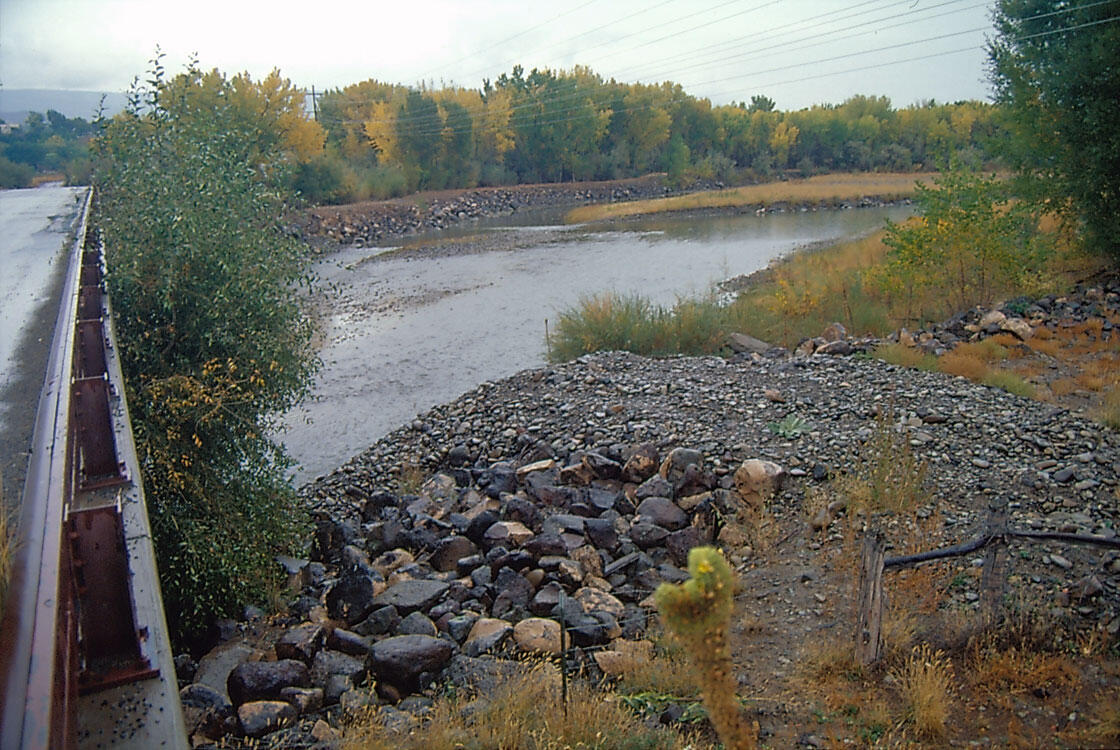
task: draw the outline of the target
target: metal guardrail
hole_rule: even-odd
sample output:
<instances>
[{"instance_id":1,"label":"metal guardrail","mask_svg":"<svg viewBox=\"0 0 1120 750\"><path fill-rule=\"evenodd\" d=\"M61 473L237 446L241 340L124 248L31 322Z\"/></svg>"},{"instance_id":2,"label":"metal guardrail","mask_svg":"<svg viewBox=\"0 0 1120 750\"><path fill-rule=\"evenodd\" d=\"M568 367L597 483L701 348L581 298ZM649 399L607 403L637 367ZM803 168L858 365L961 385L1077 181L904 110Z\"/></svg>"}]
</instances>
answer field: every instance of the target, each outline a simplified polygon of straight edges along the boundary
<instances>
[{"instance_id":1,"label":"metal guardrail","mask_svg":"<svg viewBox=\"0 0 1120 750\"><path fill-rule=\"evenodd\" d=\"M143 494L127 410L108 297L103 288L104 265L100 245L87 234L92 193L87 193L68 263L44 384L37 411L31 457L22 498L11 584L0 629L0 743L2 750L52 748L187 747Z\"/></svg>"}]
</instances>

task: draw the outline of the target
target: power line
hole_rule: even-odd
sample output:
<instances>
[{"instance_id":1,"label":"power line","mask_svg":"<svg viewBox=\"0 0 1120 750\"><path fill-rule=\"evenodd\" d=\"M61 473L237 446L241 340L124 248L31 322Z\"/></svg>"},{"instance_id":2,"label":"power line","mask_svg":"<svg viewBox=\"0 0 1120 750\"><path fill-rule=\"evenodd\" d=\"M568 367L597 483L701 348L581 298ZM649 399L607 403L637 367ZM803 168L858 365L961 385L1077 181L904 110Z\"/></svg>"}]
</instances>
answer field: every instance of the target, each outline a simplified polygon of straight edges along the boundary
<instances>
[{"instance_id":1,"label":"power line","mask_svg":"<svg viewBox=\"0 0 1120 750\"><path fill-rule=\"evenodd\" d=\"M843 12L847 12L868 4L868 2L862 2L846 8L812 17L799 22L790 22L776 28L786 28L790 26L794 26L805 21L812 21ZM421 127L428 126L435 126L436 123L432 117L426 117L423 116L414 118L406 117L397 119L397 123L410 124ZM569 103L579 100L582 107L582 103L586 98L589 93L585 90L579 89L570 94L562 95L552 100L566 99ZM533 101L512 107L510 111L515 114L520 111L535 109L539 106L540 101ZM852 18L882 9L881 8L846 16ZM658 28L665 24L656 24L656 25L648 27L644 31L654 28ZM840 31L846 30L853 27L843 27L845 28L831 32L825 33L836 33ZM878 19L864 23L877 23L885 19ZM822 21L811 25L808 28L821 25ZM380 124L384 124L389 121L370 121ZM887 18L895 18L905 14L898 14ZM950 2L962 2L965 0L950 0ZM759 6L756 7L748 10L756 10ZM568 110L576 109L580 107L573 107ZM602 83L601 88L607 85ZM483 111L480 108L479 112ZM696 15L695 13L689 15Z\"/></svg>"},{"instance_id":2,"label":"power line","mask_svg":"<svg viewBox=\"0 0 1120 750\"><path fill-rule=\"evenodd\" d=\"M916 18L884 26L880 26L860 32L831 39L825 39L799 47L793 46L803 42L826 37L846 31L862 28L885 21L910 16L914 13L904 13L864 22L791 40L774 43L764 47L758 47L741 53L718 59L712 59L675 69L679 71L708 67L715 64L753 59L771 50L780 49L785 52L794 52L825 44L857 38L869 34L923 22L985 6L986 1L926 17ZM925 10L927 11L948 5L958 4L966 0L946 0ZM654 78L664 73L657 72L646 77Z\"/></svg>"},{"instance_id":3,"label":"power line","mask_svg":"<svg viewBox=\"0 0 1120 750\"><path fill-rule=\"evenodd\" d=\"M624 15L612 21L589 30L552 44L543 49L550 50L568 44L575 40L592 33L605 29L623 22L651 12L676 0L663 0L661 2L636 12ZM467 74L469 77L489 70L491 66L485 66ZM593 49L611 41L598 43L588 49ZM624 39L643 32L639 31L622 37ZM516 59L508 59L502 63L503 67ZM734 2L739 0L730 0Z\"/></svg>"},{"instance_id":4,"label":"power line","mask_svg":"<svg viewBox=\"0 0 1120 750\"><path fill-rule=\"evenodd\" d=\"M478 52L468 54L453 61L448 65L454 65L457 63L485 53L498 47L503 46L514 40L526 35L538 29L549 25L560 19L579 11L588 6L594 4L595 0L589 0L574 8L559 14L543 22L517 33L491 45ZM428 77L427 74L420 79L425 81Z\"/></svg>"},{"instance_id":5,"label":"power line","mask_svg":"<svg viewBox=\"0 0 1120 750\"><path fill-rule=\"evenodd\" d=\"M988 27L979 27L909 42L883 46L878 48L783 66L779 66L746 74L707 81L697 85L719 83L753 77L763 74L795 69L858 56L886 51L916 44L922 44L984 30ZM875 69L983 49L985 47L973 45L950 50L896 60L770 82L764 85L781 85ZM510 128L529 123L540 125L557 124L598 116L603 112L586 112L573 117L554 117L583 107L553 110L549 119L538 119L541 113L537 112L530 116L511 117L506 126ZM1027 39L1044 37L1091 27L1120 20L1120 15L1073 26L1041 32L1022 38ZM420 118L413 122L414 127L411 132L417 135L433 135L448 131L446 127L425 130ZM1055 15L1107 4L1110 0L1101 0L1087 5L1038 15L1030 18L1038 18ZM560 102L563 97L557 97L551 100L540 100L523 105L535 109ZM687 101L691 98L688 94L661 102L658 106L670 106ZM647 104L612 109L612 114L646 109ZM572 96L581 97L585 102L595 92L576 92ZM598 90L608 89L609 84L600 84ZM452 129L453 133L461 134L469 131ZM348 124L360 124L350 120ZM486 123L478 123L484 128Z\"/></svg>"}]
</instances>

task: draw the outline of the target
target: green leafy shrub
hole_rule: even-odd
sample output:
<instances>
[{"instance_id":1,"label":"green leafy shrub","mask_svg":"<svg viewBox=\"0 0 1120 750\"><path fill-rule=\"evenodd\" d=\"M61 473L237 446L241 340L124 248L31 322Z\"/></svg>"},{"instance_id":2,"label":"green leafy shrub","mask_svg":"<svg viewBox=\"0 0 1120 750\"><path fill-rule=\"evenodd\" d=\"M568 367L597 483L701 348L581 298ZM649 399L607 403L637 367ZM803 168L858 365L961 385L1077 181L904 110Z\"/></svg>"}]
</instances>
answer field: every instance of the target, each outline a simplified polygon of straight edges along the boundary
<instances>
[{"instance_id":1,"label":"green leafy shrub","mask_svg":"<svg viewBox=\"0 0 1120 750\"><path fill-rule=\"evenodd\" d=\"M134 86L127 111L107 123L95 146L99 225L105 237L109 287L115 307L120 350L149 509L169 625L180 644L200 636L212 619L233 614L248 601L261 600L274 573L273 555L296 542L301 526L293 492L284 475L287 459L273 439L277 416L305 396L316 362L310 345L312 327L300 310L298 286L306 280L307 249L282 233L280 224L285 204L286 164L276 149L279 140L237 106L230 82L218 74L203 75L194 67L168 81L157 59L149 81Z\"/></svg>"},{"instance_id":2,"label":"green leafy shrub","mask_svg":"<svg viewBox=\"0 0 1120 750\"><path fill-rule=\"evenodd\" d=\"M25 188L30 186L35 173L33 168L26 164L14 162L0 154L0 188Z\"/></svg>"},{"instance_id":3,"label":"green leafy shrub","mask_svg":"<svg viewBox=\"0 0 1120 750\"><path fill-rule=\"evenodd\" d=\"M884 243L891 248L877 278L883 292L898 300L905 309L905 319L920 321L944 318L953 312L979 305L990 306L998 295L1019 290L1042 271L1053 250L1050 242L1037 229L1037 221L1026 204L1012 201L1008 184L994 176L986 177L974 170L954 167L936 177L934 187L918 184L916 198L921 218L902 224L889 223Z\"/></svg>"}]
</instances>

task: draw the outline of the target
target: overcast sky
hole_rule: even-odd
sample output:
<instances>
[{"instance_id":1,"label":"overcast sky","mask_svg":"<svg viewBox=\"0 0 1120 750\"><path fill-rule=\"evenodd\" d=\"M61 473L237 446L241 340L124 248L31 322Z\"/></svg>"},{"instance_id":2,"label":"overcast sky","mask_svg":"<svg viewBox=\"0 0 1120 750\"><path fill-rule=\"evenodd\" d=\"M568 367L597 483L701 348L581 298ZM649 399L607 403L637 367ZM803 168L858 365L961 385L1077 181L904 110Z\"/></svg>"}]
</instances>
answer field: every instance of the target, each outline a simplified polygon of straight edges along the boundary
<instances>
[{"instance_id":1,"label":"overcast sky","mask_svg":"<svg viewBox=\"0 0 1120 750\"><path fill-rule=\"evenodd\" d=\"M166 68L175 73L196 52L202 67L262 76L275 67L300 87L335 88L370 78L397 83L449 82L473 88L520 63L526 68L586 65L607 78L630 82L679 81L687 92L721 104L765 93L783 110L840 101L855 93L889 96L896 107L931 98L941 101L987 98L983 46L990 32L989 3L975 0L469 0L360 1L128 0L0 0L0 84L7 89L41 88L120 92L145 69L157 45L166 53Z\"/></svg>"}]
</instances>

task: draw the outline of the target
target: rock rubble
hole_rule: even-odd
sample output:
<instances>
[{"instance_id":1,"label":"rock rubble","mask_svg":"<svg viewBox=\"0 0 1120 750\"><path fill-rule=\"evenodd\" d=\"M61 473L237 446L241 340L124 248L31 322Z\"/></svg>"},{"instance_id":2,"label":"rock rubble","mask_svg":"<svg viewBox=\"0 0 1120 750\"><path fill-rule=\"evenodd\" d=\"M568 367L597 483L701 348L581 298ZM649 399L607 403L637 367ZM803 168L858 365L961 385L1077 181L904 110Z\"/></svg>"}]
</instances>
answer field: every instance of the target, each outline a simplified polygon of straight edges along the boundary
<instances>
[{"instance_id":1,"label":"rock rubble","mask_svg":"<svg viewBox=\"0 0 1120 750\"><path fill-rule=\"evenodd\" d=\"M904 369L872 360L828 356L774 357L749 352L728 360L713 357L650 359L614 351L480 385L450 404L434 408L301 492L318 521L309 561L287 561L299 593L281 630L263 650L218 647L229 658L224 685L220 670L198 668L210 676L183 687L184 701L199 738L227 733L284 738L330 735L331 724L316 721L373 703L386 721L407 727L430 702L422 692L433 683L477 684L502 673L510 655L561 652L594 673L637 648L650 616L650 593L660 581L683 581L686 552L697 544L718 543L740 564L751 558L750 531L737 520L763 506L808 544L812 533L805 506L806 493L853 467L884 412L928 467L932 493L945 524L937 543L965 541L976 532L992 495L1007 498L1014 527L1115 536L1120 476L1120 438L1066 411L943 374ZM1048 544L1016 546L1012 575L1054 598L1055 606L1112 633L1120 626L1120 556L1105 549ZM959 593L964 607L977 600L974 590Z\"/></svg>"},{"instance_id":2,"label":"rock rubble","mask_svg":"<svg viewBox=\"0 0 1120 750\"><path fill-rule=\"evenodd\" d=\"M436 193L424 201L393 200L336 207L322 206L308 211L299 228L304 235L324 238L346 245L373 246L385 240L421 231L446 228L462 222L483 217L499 216L530 208L583 205L587 203L610 202L662 197L673 192L659 176L605 182L529 185ZM701 189L715 185L699 184L690 189Z\"/></svg>"}]
</instances>

